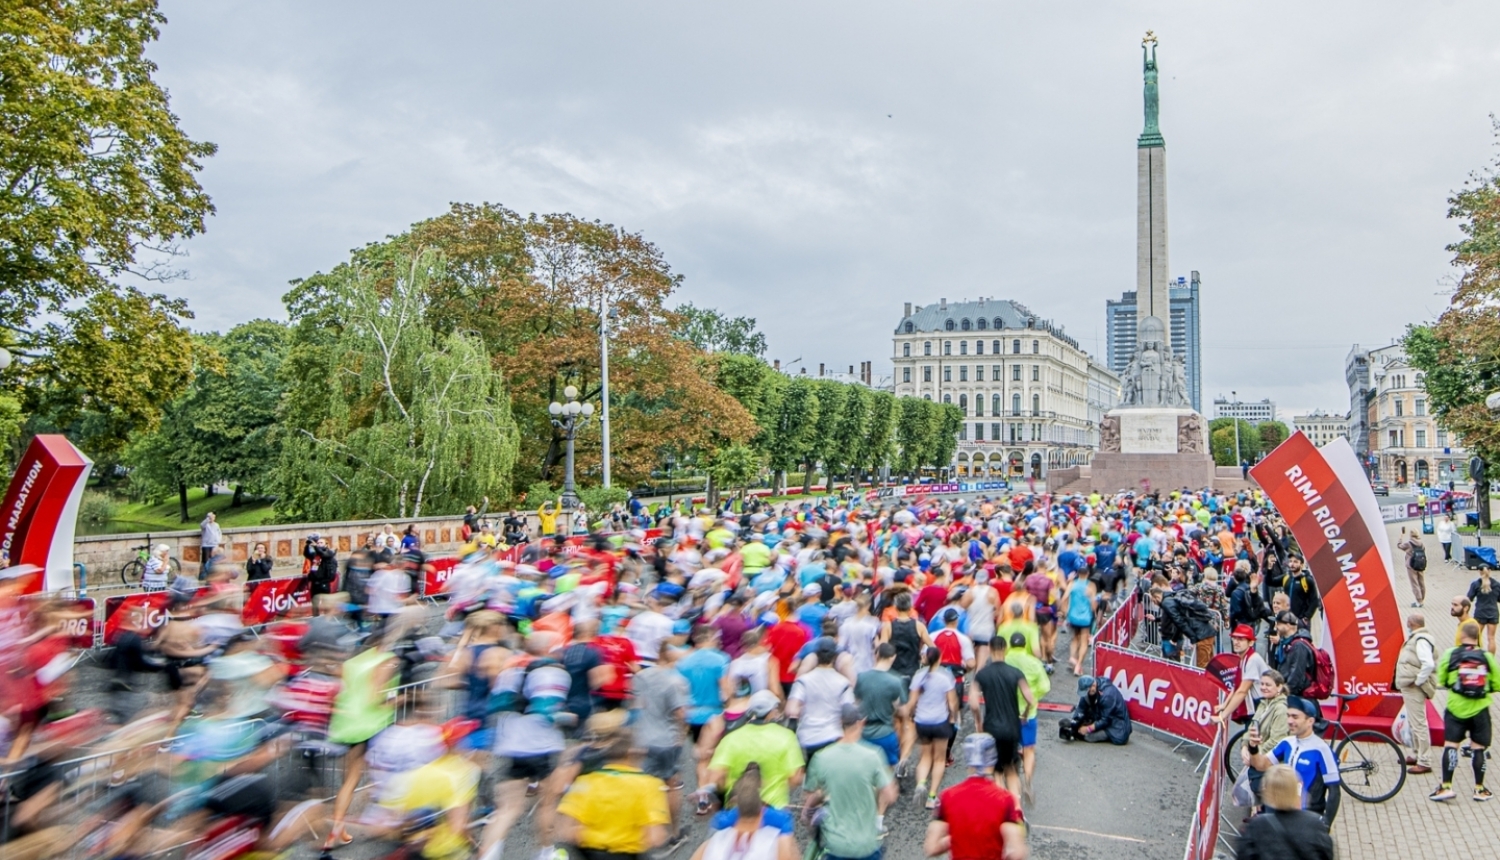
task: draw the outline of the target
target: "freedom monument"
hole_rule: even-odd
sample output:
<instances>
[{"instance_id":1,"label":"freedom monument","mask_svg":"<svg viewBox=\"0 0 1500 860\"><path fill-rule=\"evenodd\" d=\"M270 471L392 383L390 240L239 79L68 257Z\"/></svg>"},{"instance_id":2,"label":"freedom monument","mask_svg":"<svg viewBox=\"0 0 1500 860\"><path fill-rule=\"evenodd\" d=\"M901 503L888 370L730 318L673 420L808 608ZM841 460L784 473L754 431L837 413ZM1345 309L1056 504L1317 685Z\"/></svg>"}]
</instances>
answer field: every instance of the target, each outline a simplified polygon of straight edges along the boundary
<instances>
[{"instance_id":1,"label":"freedom monument","mask_svg":"<svg viewBox=\"0 0 1500 860\"><path fill-rule=\"evenodd\" d=\"M1183 358L1173 353L1168 328L1170 317L1165 145L1159 126L1159 97L1156 38L1149 30L1143 42L1145 126L1137 141L1137 351L1122 374L1121 406L1105 414L1100 423L1100 449L1089 465L1054 472L1059 484L1053 489L1108 491L1214 487L1224 489L1241 486L1239 469L1228 469L1219 477L1210 452L1207 421L1191 407Z\"/></svg>"}]
</instances>

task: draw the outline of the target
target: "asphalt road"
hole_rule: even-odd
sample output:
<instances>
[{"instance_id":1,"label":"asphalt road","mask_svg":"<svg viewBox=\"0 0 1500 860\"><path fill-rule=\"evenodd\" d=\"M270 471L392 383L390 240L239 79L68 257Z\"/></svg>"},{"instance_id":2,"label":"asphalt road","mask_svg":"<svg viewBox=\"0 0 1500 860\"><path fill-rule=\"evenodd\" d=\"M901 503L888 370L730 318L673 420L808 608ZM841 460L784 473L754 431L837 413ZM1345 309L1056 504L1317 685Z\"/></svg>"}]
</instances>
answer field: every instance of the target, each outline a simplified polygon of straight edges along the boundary
<instances>
[{"instance_id":1,"label":"asphalt road","mask_svg":"<svg viewBox=\"0 0 1500 860\"><path fill-rule=\"evenodd\" d=\"M1061 715L1044 711L1041 716L1034 806L1026 810L1031 827L1030 841L1034 856L1054 860L1176 860L1181 857L1201 775L1194 770L1204 752L1188 744L1180 748L1138 726L1129 744L1123 747L1059 742L1056 723ZM894 860L922 859L922 843L930 813L908 779L899 800L887 814L885 857ZM77 668L69 700L76 708L107 706L106 671L85 661ZM528 860L536 855L529 814L511 833L505 848L506 860ZM1049 701L1071 705L1077 681L1068 670L1066 650L1060 656ZM707 833L706 823L686 811L691 838L673 853L673 860L687 860ZM333 852L335 857L362 860L383 857L391 846L358 842ZM160 676L146 680L145 703L150 709L167 705L164 681ZM292 854L297 858L317 858L317 846L307 845ZM690 791L694 786L691 763L685 756L683 773ZM949 771L944 785L954 784L965 776L961 768ZM1059 635L1059 648L1067 648Z\"/></svg>"}]
</instances>

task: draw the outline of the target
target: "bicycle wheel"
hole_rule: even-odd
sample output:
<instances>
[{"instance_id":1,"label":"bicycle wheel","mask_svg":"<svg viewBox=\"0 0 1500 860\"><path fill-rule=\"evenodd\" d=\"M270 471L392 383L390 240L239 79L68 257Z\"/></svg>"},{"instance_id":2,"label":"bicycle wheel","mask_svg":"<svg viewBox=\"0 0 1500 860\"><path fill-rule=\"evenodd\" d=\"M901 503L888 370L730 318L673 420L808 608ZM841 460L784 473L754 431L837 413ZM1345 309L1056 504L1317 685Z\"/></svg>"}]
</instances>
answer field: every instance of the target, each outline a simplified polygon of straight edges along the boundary
<instances>
[{"instance_id":1,"label":"bicycle wheel","mask_svg":"<svg viewBox=\"0 0 1500 860\"><path fill-rule=\"evenodd\" d=\"M169 557L169 567L174 579L181 574L181 562L175 557Z\"/></svg>"},{"instance_id":2,"label":"bicycle wheel","mask_svg":"<svg viewBox=\"0 0 1500 860\"><path fill-rule=\"evenodd\" d=\"M1394 741L1374 731L1362 730L1351 733L1336 746L1335 754L1344 790L1357 799L1367 803L1377 803L1387 801L1402 789L1407 775L1404 753Z\"/></svg>"},{"instance_id":3,"label":"bicycle wheel","mask_svg":"<svg viewBox=\"0 0 1500 860\"><path fill-rule=\"evenodd\" d=\"M1242 728L1230 737L1226 746L1223 756L1224 769L1228 780L1233 783L1243 766L1241 754L1248 731L1248 727Z\"/></svg>"},{"instance_id":4,"label":"bicycle wheel","mask_svg":"<svg viewBox=\"0 0 1500 860\"><path fill-rule=\"evenodd\" d=\"M127 586L135 586L140 584L144 573L144 563L137 559L126 563L122 568L120 572L122 583Z\"/></svg>"}]
</instances>

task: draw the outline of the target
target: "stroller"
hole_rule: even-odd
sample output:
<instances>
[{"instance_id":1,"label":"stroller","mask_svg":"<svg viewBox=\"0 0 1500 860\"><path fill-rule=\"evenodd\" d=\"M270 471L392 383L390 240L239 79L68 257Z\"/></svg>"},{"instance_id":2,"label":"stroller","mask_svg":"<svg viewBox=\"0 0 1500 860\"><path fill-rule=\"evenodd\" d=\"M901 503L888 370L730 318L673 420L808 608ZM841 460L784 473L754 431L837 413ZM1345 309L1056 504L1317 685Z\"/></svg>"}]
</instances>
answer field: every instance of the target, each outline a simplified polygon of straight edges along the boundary
<instances>
[{"instance_id":1,"label":"stroller","mask_svg":"<svg viewBox=\"0 0 1500 860\"><path fill-rule=\"evenodd\" d=\"M1500 563L1497 563L1497 556L1495 547L1481 546L1464 546L1463 567L1470 570L1485 568L1492 570L1500 570Z\"/></svg>"}]
</instances>

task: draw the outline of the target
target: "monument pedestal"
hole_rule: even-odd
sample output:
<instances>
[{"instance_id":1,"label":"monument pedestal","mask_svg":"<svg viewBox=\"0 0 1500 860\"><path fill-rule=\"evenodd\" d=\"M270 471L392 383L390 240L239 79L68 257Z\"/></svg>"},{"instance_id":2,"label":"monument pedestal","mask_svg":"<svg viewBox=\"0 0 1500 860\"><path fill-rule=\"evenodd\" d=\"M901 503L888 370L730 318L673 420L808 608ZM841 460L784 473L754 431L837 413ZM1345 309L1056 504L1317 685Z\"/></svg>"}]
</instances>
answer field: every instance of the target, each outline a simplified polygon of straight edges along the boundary
<instances>
[{"instance_id":1,"label":"monument pedestal","mask_svg":"<svg viewBox=\"0 0 1500 860\"><path fill-rule=\"evenodd\" d=\"M1135 407L1117 409L1107 413L1101 423L1101 451L1093 457L1089 467L1088 482L1090 489L1103 493L1126 491L1189 489L1194 490L1215 486L1216 470L1208 445L1207 427L1201 415L1189 408Z\"/></svg>"}]
</instances>

